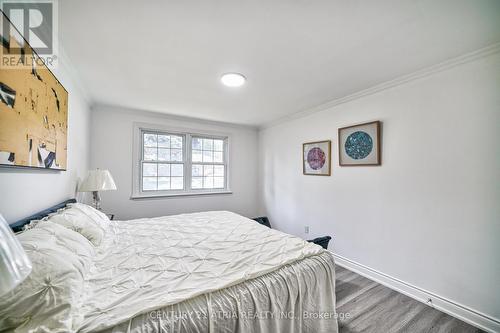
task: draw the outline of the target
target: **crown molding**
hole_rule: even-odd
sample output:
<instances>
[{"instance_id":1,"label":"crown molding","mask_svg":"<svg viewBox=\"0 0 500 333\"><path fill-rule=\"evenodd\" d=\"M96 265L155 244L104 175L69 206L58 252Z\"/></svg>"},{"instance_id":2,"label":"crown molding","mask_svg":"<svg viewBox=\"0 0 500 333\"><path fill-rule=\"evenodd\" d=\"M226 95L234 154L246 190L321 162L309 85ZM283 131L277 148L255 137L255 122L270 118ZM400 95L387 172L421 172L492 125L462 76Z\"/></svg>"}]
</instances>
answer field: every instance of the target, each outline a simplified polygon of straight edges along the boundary
<instances>
[{"instance_id":1,"label":"crown molding","mask_svg":"<svg viewBox=\"0 0 500 333\"><path fill-rule=\"evenodd\" d=\"M258 131L258 126L219 121L201 118L185 116L153 110L141 109L125 106L115 104L95 103L90 108L95 112L119 112L137 115L141 115L156 118L181 121L189 123L195 123L229 128L233 128L254 131Z\"/></svg>"},{"instance_id":2,"label":"crown molding","mask_svg":"<svg viewBox=\"0 0 500 333\"><path fill-rule=\"evenodd\" d=\"M447 60L442 62L399 77L395 79L384 82L363 90L321 104L274 120L266 123L259 127L259 130L270 128L289 121L300 118L322 111L329 109L342 104L398 86L405 84L412 81L427 77L432 75L472 61L492 55L500 52L500 42L465 54Z\"/></svg>"},{"instance_id":3,"label":"crown molding","mask_svg":"<svg viewBox=\"0 0 500 333\"><path fill-rule=\"evenodd\" d=\"M67 54L64 49L60 41L57 54L58 58L58 63L57 67L55 71L59 76L63 76L61 80L71 81L72 85L80 92L81 96L86 103L90 106L92 105L92 99L87 88L82 79L80 73L77 68Z\"/></svg>"}]
</instances>

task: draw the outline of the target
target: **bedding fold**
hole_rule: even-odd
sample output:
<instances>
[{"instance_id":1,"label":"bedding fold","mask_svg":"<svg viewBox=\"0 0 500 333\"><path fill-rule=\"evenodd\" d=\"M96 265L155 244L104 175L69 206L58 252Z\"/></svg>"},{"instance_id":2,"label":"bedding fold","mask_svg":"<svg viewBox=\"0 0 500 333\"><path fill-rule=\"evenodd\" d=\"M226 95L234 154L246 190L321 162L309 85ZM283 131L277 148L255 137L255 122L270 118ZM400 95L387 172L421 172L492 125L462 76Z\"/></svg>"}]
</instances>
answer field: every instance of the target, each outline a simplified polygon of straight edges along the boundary
<instances>
[{"instance_id":1,"label":"bedding fold","mask_svg":"<svg viewBox=\"0 0 500 333\"><path fill-rule=\"evenodd\" d=\"M171 307L192 307L209 312L226 309L260 309L271 310L290 309L300 312L304 307L312 312L334 312L334 293L333 258L320 247L293 236L270 229L232 212L218 211L125 221L111 221L106 237L96 251L94 265L86 282L86 297L82 311L85 320L78 331L87 332L110 330L117 332L128 332L122 326L129 327L136 318L151 317L152 312ZM186 332L197 325L227 325L211 332L229 332L234 325L252 325L261 321L249 320L215 320L210 314L207 321L200 319L195 326L184 325L182 321L172 321ZM308 319L301 315L297 319L273 321L277 325L289 325L308 328ZM155 319L155 327L169 322L167 317L162 320ZM332 319L323 323L331 329ZM264 324L257 332L267 332ZM133 332L151 331L143 327ZM260 301L267 300L267 305L261 305ZM206 297L212 298L209 303Z\"/></svg>"},{"instance_id":2,"label":"bedding fold","mask_svg":"<svg viewBox=\"0 0 500 333\"><path fill-rule=\"evenodd\" d=\"M196 333L205 332L228 333L240 332L249 333L275 333L279 332L294 333L337 333L337 320L335 316L334 275L334 265L332 255L326 251L321 254L312 256L284 266L277 270L239 284L195 297L176 304L157 309L137 316L113 327L106 329L100 333L131 333L148 332L163 333L167 332L184 333Z\"/></svg>"}]
</instances>

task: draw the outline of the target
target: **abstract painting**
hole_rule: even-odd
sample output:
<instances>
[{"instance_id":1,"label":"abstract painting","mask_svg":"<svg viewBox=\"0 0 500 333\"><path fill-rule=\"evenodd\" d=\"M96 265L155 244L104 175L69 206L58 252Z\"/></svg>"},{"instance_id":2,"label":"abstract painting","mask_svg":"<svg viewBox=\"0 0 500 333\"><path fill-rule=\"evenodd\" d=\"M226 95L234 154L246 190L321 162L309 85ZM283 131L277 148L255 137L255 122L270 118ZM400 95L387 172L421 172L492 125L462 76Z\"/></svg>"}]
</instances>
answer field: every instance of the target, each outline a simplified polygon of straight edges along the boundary
<instances>
[{"instance_id":1,"label":"abstract painting","mask_svg":"<svg viewBox=\"0 0 500 333\"><path fill-rule=\"evenodd\" d=\"M2 13L0 17L0 26L4 29L0 31L1 48L0 81L0 165L65 170L67 162L68 93L30 46Z\"/></svg>"},{"instance_id":2,"label":"abstract painting","mask_svg":"<svg viewBox=\"0 0 500 333\"><path fill-rule=\"evenodd\" d=\"M362 166L379 165L381 164L380 141L380 122L377 121L341 128L338 130L339 148L339 164L342 166Z\"/></svg>"},{"instance_id":3,"label":"abstract painting","mask_svg":"<svg viewBox=\"0 0 500 333\"><path fill-rule=\"evenodd\" d=\"M330 176L331 172L331 143L331 140L303 143L303 175L311 175Z\"/></svg>"}]
</instances>

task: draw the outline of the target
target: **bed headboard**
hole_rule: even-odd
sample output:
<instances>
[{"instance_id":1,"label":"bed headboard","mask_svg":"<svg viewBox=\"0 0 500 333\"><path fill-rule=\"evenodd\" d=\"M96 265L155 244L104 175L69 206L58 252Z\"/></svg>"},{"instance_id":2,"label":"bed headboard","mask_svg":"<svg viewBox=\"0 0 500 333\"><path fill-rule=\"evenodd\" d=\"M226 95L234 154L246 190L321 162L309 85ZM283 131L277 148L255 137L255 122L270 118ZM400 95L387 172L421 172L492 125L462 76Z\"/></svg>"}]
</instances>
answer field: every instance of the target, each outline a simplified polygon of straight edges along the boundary
<instances>
[{"instance_id":1,"label":"bed headboard","mask_svg":"<svg viewBox=\"0 0 500 333\"><path fill-rule=\"evenodd\" d=\"M49 214L57 212L60 209L66 207L67 204L72 203L76 203L76 199L72 198L74 199L69 199L65 201L46 209L42 211L25 218L22 219L12 224L10 224L11 229L15 232L19 232L22 231L23 226L29 223L33 220L39 220L49 215Z\"/></svg>"}]
</instances>

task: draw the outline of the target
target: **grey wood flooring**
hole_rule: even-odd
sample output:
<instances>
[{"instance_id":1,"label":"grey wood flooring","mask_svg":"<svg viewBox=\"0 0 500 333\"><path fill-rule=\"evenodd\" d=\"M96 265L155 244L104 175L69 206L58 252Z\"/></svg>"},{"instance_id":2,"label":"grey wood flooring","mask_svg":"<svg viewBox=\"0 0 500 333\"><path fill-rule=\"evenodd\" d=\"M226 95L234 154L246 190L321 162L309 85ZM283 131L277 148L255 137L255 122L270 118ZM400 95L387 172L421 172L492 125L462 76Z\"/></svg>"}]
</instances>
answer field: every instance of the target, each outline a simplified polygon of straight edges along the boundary
<instances>
[{"instance_id":1,"label":"grey wood flooring","mask_svg":"<svg viewBox=\"0 0 500 333\"><path fill-rule=\"evenodd\" d=\"M483 332L483 331L422 303L344 268L336 266L336 284L337 312L339 316L339 333L392 333L403 332L462 333Z\"/></svg>"}]
</instances>

